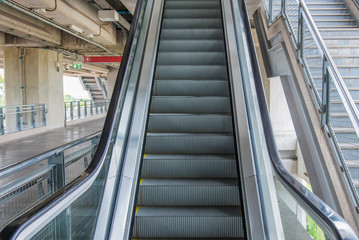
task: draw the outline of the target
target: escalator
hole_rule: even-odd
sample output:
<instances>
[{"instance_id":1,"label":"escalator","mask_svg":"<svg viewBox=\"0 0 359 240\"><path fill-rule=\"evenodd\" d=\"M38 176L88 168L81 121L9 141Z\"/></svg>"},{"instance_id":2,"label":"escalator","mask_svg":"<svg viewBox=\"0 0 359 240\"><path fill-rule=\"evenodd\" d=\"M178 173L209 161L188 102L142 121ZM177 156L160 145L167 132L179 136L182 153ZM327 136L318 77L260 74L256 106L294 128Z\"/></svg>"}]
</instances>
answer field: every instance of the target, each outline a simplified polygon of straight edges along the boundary
<instances>
[{"instance_id":1,"label":"escalator","mask_svg":"<svg viewBox=\"0 0 359 240\"><path fill-rule=\"evenodd\" d=\"M343 219L297 181L284 169L274 141L246 9L244 1L230 0L139 0L113 95L98 149L90 166L83 175L48 199L7 226L0 234L0 239L191 239L312 239L306 229L306 215L324 231L326 239L357 239L355 233Z\"/></svg>"},{"instance_id":2,"label":"escalator","mask_svg":"<svg viewBox=\"0 0 359 240\"><path fill-rule=\"evenodd\" d=\"M231 105L223 28L221 14L220 0L204 1L176 1L166 0L164 7L163 18L151 101L141 177L137 199L137 207L133 234L133 238L244 238L243 228L238 180L232 123Z\"/></svg>"}]
</instances>

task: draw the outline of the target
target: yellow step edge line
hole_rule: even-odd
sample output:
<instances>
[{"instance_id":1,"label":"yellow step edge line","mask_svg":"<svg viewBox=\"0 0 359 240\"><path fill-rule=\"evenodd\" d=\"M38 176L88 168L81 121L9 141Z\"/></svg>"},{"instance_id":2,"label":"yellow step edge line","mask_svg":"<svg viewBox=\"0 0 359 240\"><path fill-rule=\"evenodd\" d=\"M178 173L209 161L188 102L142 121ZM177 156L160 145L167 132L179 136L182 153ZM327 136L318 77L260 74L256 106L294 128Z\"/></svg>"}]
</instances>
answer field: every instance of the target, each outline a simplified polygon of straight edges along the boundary
<instances>
[{"instance_id":1,"label":"yellow step edge line","mask_svg":"<svg viewBox=\"0 0 359 240\"><path fill-rule=\"evenodd\" d=\"M135 215L137 215L138 211L139 211L140 207L136 207Z\"/></svg>"},{"instance_id":2,"label":"yellow step edge line","mask_svg":"<svg viewBox=\"0 0 359 240\"><path fill-rule=\"evenodd\" d=\"M139 184L140 185L141 185L144 179L142 178L141 177Z\"/></svg>"}]
</instances>

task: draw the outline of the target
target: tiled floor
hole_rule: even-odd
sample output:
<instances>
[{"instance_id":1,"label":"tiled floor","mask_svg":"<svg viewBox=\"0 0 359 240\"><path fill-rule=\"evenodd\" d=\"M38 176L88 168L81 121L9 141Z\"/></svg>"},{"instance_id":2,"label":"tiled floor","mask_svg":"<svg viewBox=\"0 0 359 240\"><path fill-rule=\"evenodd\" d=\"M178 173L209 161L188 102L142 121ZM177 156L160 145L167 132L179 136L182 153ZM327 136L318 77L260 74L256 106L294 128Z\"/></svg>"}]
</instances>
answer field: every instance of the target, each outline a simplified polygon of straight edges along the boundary
<instances>
[{"instance_id":1,"label":"tiled floor","mask_svg":"<svg viewBox=\"0 0 359 240\"><path fill-rule=\"evenodd\" d=\"M103 129L104 118L94 120L90 121L73 125L63 128L57 129L44 133L21 139L22 140L15 140L3 145L0 145L0 169L16 163L33 157L50 150L58 147L72 141L85 137Z\"/></svg>"}]
</instances>

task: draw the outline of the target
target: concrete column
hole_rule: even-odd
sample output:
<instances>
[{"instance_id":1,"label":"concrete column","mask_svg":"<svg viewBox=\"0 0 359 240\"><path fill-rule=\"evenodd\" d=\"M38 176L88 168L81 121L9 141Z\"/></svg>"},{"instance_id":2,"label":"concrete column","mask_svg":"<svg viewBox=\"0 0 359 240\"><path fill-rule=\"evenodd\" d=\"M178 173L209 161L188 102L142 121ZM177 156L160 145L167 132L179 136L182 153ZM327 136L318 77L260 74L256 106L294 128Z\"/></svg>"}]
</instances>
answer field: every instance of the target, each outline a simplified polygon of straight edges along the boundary
<instances>
[{"instance_id":1,"label":"concrete column","mask_svg":"<svg viewBox=\"0 0 359 240\"><path fill-rule=\"evenodd\" d=\"M21 56L20 51L21 50L17 48L7 47L8 48L4 48L4 67L5 65L4 72L5 94L5 99L6 105L18 105L22 104L21 97L21 88L20 74L21 76L20 67L20 62L19 57Z\"/></svg>"},{"instance_id":2,"label":"concrete column","mask_svg":"<svg viewBox=\"0 0 359 240\"><path fill-rule=\"evenodd\" d=\"M107 86L108 94L108 98L111 99L115 84L117 79L119 68L109 67L110 71L107 78Z\"/></svg>"},{"instance_id":3,"label":"concrete column","mask_svg":"<svg viewBox=\"0 0 359 240\"><path fill-rule=\"evenodd\" d=\"M47 112L47 126L50 128L64 127L64 109L63 104L64 100L63 93L63 73L62 68L57 69L57 62L62 62L62 54L52 51L41 49L27 49L25 53L25 79L26 99L27 103L42 103L46 104Z\"/></svg>"},{"instance_id":4,"label":"concrete column","mask_svg":"<svg viewBox=\"0 0 359 240\"><path fill-rule=\"evenodd\" d=\"M22 105L22 100L21 77L21 71L20 49L16 48L12 48L6 47L8 48L4 48L4 75L5 97L5 103L7 106L14 105ZM16 131L17 127L17 122L15 114L6 114L5 124L7 131Z\"/></svg>"},{"instance_id":5,"label":"concrete column","mask_svg":"<svg viewBox=\"0 0 359 240\"><path fill-rule=\"evenodd\" d=\"M290 112L288 107L287 102L280 78L278 77L274 77L269 79L269 93L270 99L269 104L271 121L279 152L281 153L282 159L285 166L288 171L293 175L298 175L298 164L296 152L297 152L297 138Z\"/></svg>"},{"instance_id":6,"label":"concrete column","mask_svg":"<svg viewBox=\"0 0 359 240\"><path fill-rule=\"evenodd\" d=\"M294 127L290 112L288 107L287 102L280 78L278 77L270 78L270 101L269 105L270 109L270 114L273 130L276 135L292 136L295 141L291 141L291 147L294 151L296 148L296 136Z\"/></svg>"},{"instance_id":7,"label":"concrete column","mask_svg":"<svg viewBox=\"0 0 359 240\"><path fill-rule=\"evenodd\" d=\"M62 55L56 52L43 49L23 49L23 58L21 59L21 50L17 48L9 48L5 48L5 95L6 105L39 104L46 104L47 111L47 127L50 129L64 126L63 88L63 73L62 68L57 69L57 62L62 62ZM23 89L22 88L22 82L21 78L23 70L24 82ZM21 61L24 61L23 69L21 67ZM8 118L7 123L14 122L9 120ZM23 95L21 91L24 91Z\"/></svg>"}]
</instances>

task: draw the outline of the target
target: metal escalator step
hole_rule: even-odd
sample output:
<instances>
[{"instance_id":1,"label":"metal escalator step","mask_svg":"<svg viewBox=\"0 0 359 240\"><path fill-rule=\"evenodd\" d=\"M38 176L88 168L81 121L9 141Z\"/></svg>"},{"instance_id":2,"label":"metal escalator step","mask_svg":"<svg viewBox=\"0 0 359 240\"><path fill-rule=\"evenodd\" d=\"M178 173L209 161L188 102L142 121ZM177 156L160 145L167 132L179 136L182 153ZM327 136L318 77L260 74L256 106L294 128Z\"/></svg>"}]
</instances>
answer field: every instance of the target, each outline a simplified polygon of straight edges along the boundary
<instances>
[{"instance_id":1,"label":"metal escalator step","mask_svg":"<svg viewBox=\"0 0 359 240\"><path fill-rule=\"evenodd\" d=\"M200 240L197 238L132 238L132 240ZM244 240L244 238L205 238L205 240L220 240L218 239L225 240Z\"/></svg>"},{"instance_id":2,"label":"metal escalator step","mask_svg":"<svg viewBox=\"0 0 359 240\"><path fill-rule=\"evenodd\" d=\"M145 152L147 154L234 154L234 140L233 135L229 134L203 134L205 133L197 134L169 133L148 133L146 137L146 141Z\"/></svg>"},{"instance_id":3,"label":"metal escalator step","mask_svg":"<svg viewBox=\"0 0 359 240\"><path fill-rule=\"evenodd\" d=\"M167 0L166 3L165 8L168 9L216 9L220 8L220 2L217 0L204 0L200 1L188 0Z\"/></svg>"},{"instance_id":4,"label":"metal escalator step","mask_svg":"<svg viewBox=\"0 0 359 240\"><path fill-rule=\"evenodd\" d=\"M221 28L222 26L222 19L220 18L169 18L165 18L162 23L163 29L189 29L198 28L202 29L211 28Z\"/></svg>"},{"instance_id":5,"label":"metal escalator step","mask_svg":"<svg viewBox=\"0 0 359 240\"><path fill-rule=\"evenodd\" d=\"M164 19L169 18L221 18L221 12L216 9L212 9L208 8L210 9L165 9L163 16Z\"/></svg>"},{"instance_id":6,"label":"metal escalator step","mask_svg":"<svg viewBox=\"0 0 359 240\"><path fill-rule=\"evenodd\" d=\"M168 80L174 79L181 80L200 80L198 79L208 80L227 79L228 74L226 66L221 65L219 66L212 66L202 65L204 66L199 65L195 66L187 65L177 65L173 66L159 65L156 68L155 79L158 80L163 80L161 79Z\"/></svg>"},{"instance_id":7,"label":"metal escalator step","mask_svg":"<svg viewBox=\"0 0 359 240\"><path fill-rule=\"evenodd\" d=\"M137 212L134 225L134 237L149 238L222 238L240 238L244 236L242 225L242 215L240 209L236 207L200 207L196 208L186 207L140 207Z\"/></svg>"},{"instance_id":8,"label":"metal escalator step","mask_svg":"<svg viewBox=\"0 0 359 240\"><path fill-rule=\"evenodd\" d=\"M159 48L159 52L170 52L175 51L180 52L178 51L185 52L189 51L192 52L206 52L210 51L217 52L223 52L225 51L223 41L221 40L211 40L204 39L200 40L162 40L160 43Z\"/></svg>"},{"instance_id":9,"label":"metal escalator step","mask_svg":"<svg viewBox=\"0 0 359 240\"><path fill-rule=\"evenodd\" d=\"M160 52L158 53L157 64L160 65L225 65L226 63L225 53L223 52Z\"/></svg>"},{"instance_id":10,"label":"metal escalator step","mask_svg":"<svg viewBox=\"0 0 359 240\"><path fill-rule=\"evenodd\" d=\"M144 178L193 178L191 179L200 178L237 178L237 171L235 155L181 155L147 154L144 156L141 176Z\"/></svg>"},{"instance_id":11,"label":"metal escalator step","mask_svg":"<svg viewBox=\"0 0 359 240\"><path fill-rule=\"evenodd\" d=\"M214 113L227 114L231 113L230 101L229 97L219 97L215 96L211 97L197 97L175 96L152 96L152 103L150 109L150 113Z\"/></svg>"},{"instance_id":12,"label":"metal escalator step","mask_svg":"<svg viewBox=\"0 0 359 240\"><path fill-rule=\"evenodd\" d=\"M240 204L238 183L236 179L142 179L139 188L139 198L137 202L137 206L239 206Z\"/></svg>"},{"instance_id":13,"label":"metal escalator step","mask_svg":"<svg viewBox=\"0 0 359 240\"><path fill-rule=\"evenodd\" d=\"M228 114L229 115L219 114L150 114L148 124L148 132L161 132L196 133L230 133L233 131L232 126L232 116Z\"/></svg>"},{"instance_id":14,"label":"metal escalator step","mask_svg":"<svg viewBox=\"0 0 359 240\"><path fill-rule=\"evenodd\" d=\"M161 37L161 41L164 40L196 40L205 39L222 40L223 38L223 30L220 28L202 29L196 28L192 28L194 29L162 29Z\"/></svg>"},{"instance_id":15,"label":"metal escalator step","mask_svg":"<svg viewBox=\"0 0 359 240\"><path fill-rule=\"evenodd\" d=\"M153 91L153 96L225 96L229 96L228 81L226 80L156 80L154 84Z\"/></svg>"}]
</instances>

